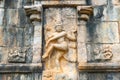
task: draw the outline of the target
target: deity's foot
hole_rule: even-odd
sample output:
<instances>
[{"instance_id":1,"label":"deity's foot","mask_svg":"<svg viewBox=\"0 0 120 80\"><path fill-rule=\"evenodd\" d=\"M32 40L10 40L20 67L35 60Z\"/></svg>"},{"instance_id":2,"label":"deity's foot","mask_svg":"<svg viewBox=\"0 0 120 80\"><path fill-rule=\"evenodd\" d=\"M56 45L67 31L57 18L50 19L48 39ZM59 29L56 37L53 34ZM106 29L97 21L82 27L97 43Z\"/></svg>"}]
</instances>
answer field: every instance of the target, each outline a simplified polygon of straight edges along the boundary
<instances>
[{"instance_id":1,"label":"deity's foot","mask_svg":"<svg viewBox=\"0 0 120 80\"><path fill-rule=\"evenodd\" d=\"M44 60L49 56L45 54L44 54L42 57L43 61Z\"/></svg>"}]
</instances>

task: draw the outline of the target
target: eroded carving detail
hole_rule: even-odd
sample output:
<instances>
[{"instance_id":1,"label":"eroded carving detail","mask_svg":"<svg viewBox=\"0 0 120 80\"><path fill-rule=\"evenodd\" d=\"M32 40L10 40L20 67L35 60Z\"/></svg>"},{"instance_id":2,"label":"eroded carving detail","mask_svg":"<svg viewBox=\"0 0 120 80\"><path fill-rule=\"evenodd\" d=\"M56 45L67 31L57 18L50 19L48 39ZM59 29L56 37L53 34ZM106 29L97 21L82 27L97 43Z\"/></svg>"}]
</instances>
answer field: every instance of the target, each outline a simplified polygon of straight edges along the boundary
<instances>
[{"instance_id":1,"label":"eroded carving detail","mask_svg":"<svg viewBox=\"0 0 120 80\"><path fill-rule=\"evenodd\" d=\"M9 50L8 53L8 62L25 62L26 53L27 49L25 47L24 49L15 47L15 48Z\"/></svg>"},{"instance_id":2,"label":"eroded carving detail","mask_svg":"<svg viewBox=\"0 0 120 80\"><path fill-rule=\"evenodd\" d=\"M31 5L33 6L24 6L26 13L26 14L29 18L31 22L32 22L36 21L41 22L41 15L40 17L41 13L41 6Z\"/></svg>"},{"instance_id":3,"label":"eroded carving detail","mask_svg":"<svg viewBox=\"0 0 120 80\"><path fill-rule=\"evenodd\" d=\"M113 55L112 52L112 48L110 46L106 46L104 47L102 48L104 49L98 49L98 48L94 50L95 58L95 60L111 60Z\"/></svg>"},{"instance_id":4,"label":"eroded carving detail","mask_svg":"<svg viewBox=\"0 0 120 80\"><path fill-rule=\"evenodd\" d=\"M55 28L56 31L52 34L50 36L46 42L46 49L47 47L45 54L41 57L44 59L52 55L54 49L55 51L56 49L56 55L57 55L55 59L56 69L59 70L60 70L60 61L59 61L61 57L65 54L68 48L68 45L66 41L65 42L65 37L66 33L67 32L63 31L63 29L61 25L57 25ZM53 42L55 43L52 43Z\"/></svg>"},{"instance_id":5,"label":"eroded carving detail","mask_svg":"<svg viewBox=\"0 0 120 80\"><path fill-rule=\"evenodd\" d=\"M45 43L44 51L43 54L42 58L45 62L44 67L44 71L42 77L43 80L77 80L77 72L76 63L77 57L76 59L77 51L77 43L76 45L77 39L76 35L77 33L77 28L76 19L77 17L76 12L77 12L75 8L68 7L64 8L59 7L57 8L53 8L49 7L51 8L45 8L44 13L45 15L44 19L46 23L44 25Z\"/></svg>"},{"instance_id":6,"label":"eroded carving detail","mask_svg":"<svg viewBox=\"0 0 120 80\"><path fill-rule=\"evenodd\" d=\"M67 32L63 30L63 28L61 24L56 26L55 27L55 32L54 32L49 35L48 34L48 38L46 38L46 50L43 56L42 57L48 64L46 65L47 67L43 74L43 80L68 80L68 78L71 78L66 76L68 75L64 73L64 70L62 66L61 68L62 63L61 62L62 59L66 59L65 60L70 62L71 63L75 63L76 61L76 52L77 54L76 47L76 36L75 34L77 30L75 27L73 30ZM47 31L51 30L51 29L47 27L46 30L49 30ZM53 60L55 64L54 63L54 67L51 66L53 66L52 61ZM73 80L72 77L70 80Z\"/></svg>"},{"instance_id":7,"label":"eroded carving detail","mask_svg":"<svg viewBox=\"0 0 120 80\"><path fill-rule=\"evenodd\" d=\"M43 71L43 77L42 75L43 79L44 80L55 80L54 75L55 77L56 72L48 70L47 71Z\"/></svg>"}]
</instances>

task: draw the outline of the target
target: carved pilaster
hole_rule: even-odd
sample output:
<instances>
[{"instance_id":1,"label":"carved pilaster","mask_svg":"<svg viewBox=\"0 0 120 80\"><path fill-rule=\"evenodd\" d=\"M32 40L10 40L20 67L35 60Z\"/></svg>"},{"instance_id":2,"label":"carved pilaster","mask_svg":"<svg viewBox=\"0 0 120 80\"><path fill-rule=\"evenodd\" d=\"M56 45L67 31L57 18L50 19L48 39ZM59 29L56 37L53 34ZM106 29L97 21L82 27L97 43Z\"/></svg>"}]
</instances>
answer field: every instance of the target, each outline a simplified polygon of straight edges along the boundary
<instances>
[{"instance_id":1,"label":"carved pilaster","mask_svg":"<svg viewBox=\"0 0 120 80\"><path fill-rule=\"evenodd\" d=\"M89 6L79 6L77 7L79 18L78 16L79 21L84 21L82 20L87 21L88 21L90 17L93 13L93 8Z\"/></svg>"},{"instance_id":2,"label":"carved pilaster","mask_svg":"<svg viewBox=\"0 0 120 80\"><path fill-rule=\"evenodd\" d=\"M78 47L77 51L78 49L78 61L81 66L83 63L87 63L87 55L86 46L86 42L87 34L86 36L87 31L86 26L87 22L92 14L93 14L93 10L92 7L88 6L79 6L77 7L78 11L78 30L77 28L78 32L77 30L78 34L77 39L78 45L77 49Z\"/></svg>"},{"instance_id":3,"label":"carved pilaster","mask_svg":"<svg viewBox=\"0 0 120 80\"><path fill-rule=\"evenodd\" d=\"M24 6L26 13L27 16L31 23L33 24L34 28L34 36L33 49L33 62L41 62L41 52L42 38L42 29L41 16L41 12L42 8L41 10L42 7L39 5L34 5L30 6Z\"/></svg>"}]
</instances>

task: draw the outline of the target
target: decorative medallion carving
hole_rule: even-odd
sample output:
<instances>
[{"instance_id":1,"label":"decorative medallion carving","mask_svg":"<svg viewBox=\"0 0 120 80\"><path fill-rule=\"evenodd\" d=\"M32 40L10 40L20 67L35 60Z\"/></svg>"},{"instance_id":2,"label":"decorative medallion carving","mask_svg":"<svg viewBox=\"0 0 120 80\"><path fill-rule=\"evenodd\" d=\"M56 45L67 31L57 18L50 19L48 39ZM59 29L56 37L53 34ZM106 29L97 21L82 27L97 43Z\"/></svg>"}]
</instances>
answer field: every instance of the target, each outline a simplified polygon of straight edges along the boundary
<instances>
[{"instance_id":1,"label":"decorative medallion carving","mask_svg":"<svg viewBox=\"0 0 120 80\"><path fill-rule=\"evenodd\" d=\"M9 49L8 54L8 62L25 62L27 49L28 48L24 48L16 47L12 49Z\"/></svg>"},{"instance_id":2,"label":"decorative medallion carving","mask_svg":"<svg viewBox=\"0 0 120 80\"><path fill-rule=\"evenodd\" d=\"M98 49L98 48L94 50L95 58L95 60L111 60L113 55L112 52L112 48L110 46L106 46L101 49Z\"/></svg>"}]
</instances>

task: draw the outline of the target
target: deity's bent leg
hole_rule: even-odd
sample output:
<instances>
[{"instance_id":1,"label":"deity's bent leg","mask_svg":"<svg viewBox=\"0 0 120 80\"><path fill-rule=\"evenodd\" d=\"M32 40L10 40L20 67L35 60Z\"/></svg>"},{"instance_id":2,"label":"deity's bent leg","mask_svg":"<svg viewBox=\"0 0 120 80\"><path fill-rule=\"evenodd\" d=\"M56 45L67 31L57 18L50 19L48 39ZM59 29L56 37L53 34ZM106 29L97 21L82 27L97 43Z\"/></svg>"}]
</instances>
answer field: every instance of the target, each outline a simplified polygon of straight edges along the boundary
<instances>
[{"instance_id":1,"label":"deity's bent leg","mask_svg":"<svg viewBox=\"0 0 120 80\"><path fill-rule=\"evenodd\" d=\"M44 59L49 56L49 55L52 51L54 47L53 46L52 44L47 50L43 56L41 57Z\"/></svg>"},{"instance_id":2,"label":"deity's bent leg","mask_svg":"<svg viewBox=\"0 0 120 80\"><path fill-rule=\"evenodd\" d=\"M67 50L67 46L66 42L64 42L60 44L54 44L54 48L56 48L57 52L55 61L56 67L56 68L59 72L60 68L60 58L65 54Z\"/></svg>"},{"instance_id":3,"label":"deity's bent leg","mask_svg":"<svg viewBox=\"0 0 120 80\"><path fill-rule=\"evenodd\" d=\"M66 42L64 42L60 44L54 44L54 48L55 48L59 50L67 51L68 47Z\"/></svg>"},{"instance_id":4,"label":"deity's bent leg","mask_svg":"<svg viewBox=\"0 0 120 80\"><path fill-rule=\"evenodd\" d=\"M65 51L58 51L57 55L56 56L55 63L57 67L55 68L58 70L60 70L60 58L63 56L64 52Z\"/></svg>"}]
</instances>

